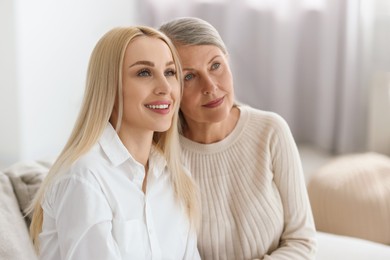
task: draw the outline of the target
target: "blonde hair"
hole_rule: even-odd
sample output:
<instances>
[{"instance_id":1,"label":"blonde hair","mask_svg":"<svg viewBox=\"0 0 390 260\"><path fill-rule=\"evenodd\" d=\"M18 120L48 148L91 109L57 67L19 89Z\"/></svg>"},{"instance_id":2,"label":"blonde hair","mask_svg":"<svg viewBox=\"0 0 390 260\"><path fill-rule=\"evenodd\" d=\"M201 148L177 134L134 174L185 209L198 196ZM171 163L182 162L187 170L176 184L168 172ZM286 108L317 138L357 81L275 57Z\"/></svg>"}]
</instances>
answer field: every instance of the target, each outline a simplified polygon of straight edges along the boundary
<instances>
[{"instance_id":1,"label":"blonde hair","mask_svg":"<svg viewBox=\"0 0 390 260\"><path fill-rule=\"evenodd\" d=\"M168 37L153 28L142 26L124 27L115 28L106 33L97 43L91 55L87 72L86 87L80 112L70 137L62 151L48 173L30 206L30 211L34 211L30 228L30 234L37 251L39 251L38 235L42 231L43 217L43 210L41 206L47 188L59 174L60 170L70 166L83 155L98 141L111 117L115 102L118 102L118 119L115 128L118 133L123 113L122 78L122 69L125 51L129 43L138 36L146 36L160 39L166 43L171 50L177 73L176 78L180 81L181 91L183 85L181 67L176 49ZM180 150L178 128L178 119L179 101L175 107L175 112L170 129L162 133L155 133L153 137L154 143L165 156L170 173L176 197L185 207L192 227L196 226L198 219L198 200L197 189L193 181L185 171L180 160Z\"/></svg>"}]
</instances>

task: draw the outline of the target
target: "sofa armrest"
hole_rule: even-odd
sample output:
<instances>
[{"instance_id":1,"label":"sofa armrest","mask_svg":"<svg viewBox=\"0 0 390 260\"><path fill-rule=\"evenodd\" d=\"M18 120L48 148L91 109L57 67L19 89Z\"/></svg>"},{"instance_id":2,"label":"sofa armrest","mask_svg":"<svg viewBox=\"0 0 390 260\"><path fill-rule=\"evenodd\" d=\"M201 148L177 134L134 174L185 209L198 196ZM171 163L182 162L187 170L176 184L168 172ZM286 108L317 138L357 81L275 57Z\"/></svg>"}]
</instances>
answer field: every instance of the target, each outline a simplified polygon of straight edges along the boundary
<instances>
[{"instance_id":1,"label":"sofa armrest","mask_svg":"<svg viewBox=\"0 0 390 260\"><path fill-rule=\"evenodd\" d=\"M31 203L44 178L49 170L51 164L50 162L32 161L23 161L15 164L4 170L4 172L9 178L12 184L14 192L18 201L19 206L24 216L26 216L25 219L28 227L31 222L32 213L28 214L27 209Z\"/></svg>"},{"instance_id":2,"label":"sofa armrest","mask_svg":"<svg viewBox=\"0 0 390 260\"><path fill-rule=\"evenodd\" d=\"M9 177L2 172L0 172L0 259L36 260L37 258L29 237L28 230L22 214L10 180Z\"/></svg>"}]
</instances>

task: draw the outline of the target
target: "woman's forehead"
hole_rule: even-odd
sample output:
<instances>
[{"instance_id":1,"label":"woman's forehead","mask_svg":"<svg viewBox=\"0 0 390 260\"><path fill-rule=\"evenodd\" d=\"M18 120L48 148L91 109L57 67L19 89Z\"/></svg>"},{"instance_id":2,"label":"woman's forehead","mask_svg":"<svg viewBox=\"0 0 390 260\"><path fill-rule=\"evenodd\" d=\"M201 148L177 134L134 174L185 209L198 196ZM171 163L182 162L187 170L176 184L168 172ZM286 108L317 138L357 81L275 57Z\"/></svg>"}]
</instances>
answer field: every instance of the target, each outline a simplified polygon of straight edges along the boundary
<instances>
[{"instance_id":1,"label":"woman's forehead","mask_svg":"<svg viewBox=\"0 0 390 260\"><path fill-rule=\"evenodd\" d=\"M180 46L177 48L179 53L180 58L184 68L186 64L202 63L206 63L210 61L216 56L224 56L223 52L217 46L213 45L183 45L185 46Z\"/></svg>"},{"instance_id":2,"label":"woman's forehead","mask_svg":"<svg viewBox=\"0 0 390 260\"><path fill-rule=\"evenodd\" d=\"M145 36L140 36L135 38L128 44L125 55L125 60L130 61L128 62L140 60L161 61L166 62L172 60L172 53L169 47L166 42L161 39L155 37Z\"/></svg>"}]
</instances>

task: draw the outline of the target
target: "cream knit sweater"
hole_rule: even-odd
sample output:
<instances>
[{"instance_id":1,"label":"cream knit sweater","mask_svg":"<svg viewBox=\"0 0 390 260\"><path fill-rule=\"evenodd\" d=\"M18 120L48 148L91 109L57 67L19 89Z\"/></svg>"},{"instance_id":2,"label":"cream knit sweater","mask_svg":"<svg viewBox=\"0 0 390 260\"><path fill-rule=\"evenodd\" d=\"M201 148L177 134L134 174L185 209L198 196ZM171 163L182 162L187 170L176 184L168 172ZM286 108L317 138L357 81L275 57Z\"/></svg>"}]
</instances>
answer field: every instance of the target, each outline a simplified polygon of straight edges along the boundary
<instances>
[{"instance_id":1,"label":"cream knit sweater","mask_svg":"<svg viewBox=\"0 0 390 260\"><path fill-rule=\"evenodd\" d=\"M316 250L315 229L304 180L302 168L297 148L287 124L281 117L274 113L256 110L247 106L240 106L240 117L234 130L222 141L211 144L204 144L196 143L182 136L180 137L185 162L199 186L201 193L202 220L198 236L198 246L202 259L206 260L229 259L235 260L246 259L314 259Z\"/></svg>"}]
</instances>

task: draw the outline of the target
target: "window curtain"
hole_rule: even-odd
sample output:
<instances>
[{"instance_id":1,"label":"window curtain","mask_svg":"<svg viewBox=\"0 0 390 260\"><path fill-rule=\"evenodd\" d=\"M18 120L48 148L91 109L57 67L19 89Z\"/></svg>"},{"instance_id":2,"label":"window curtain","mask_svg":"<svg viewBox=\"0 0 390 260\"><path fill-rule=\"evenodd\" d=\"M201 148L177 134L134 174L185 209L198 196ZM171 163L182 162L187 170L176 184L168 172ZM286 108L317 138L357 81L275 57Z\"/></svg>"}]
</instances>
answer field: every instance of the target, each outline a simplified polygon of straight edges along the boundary
<instances>
[{"instance_id":1,"label":"window curtain","mask_svg":"<svg viewBox=\"0 0 390 260\"><path fill-rule=\"evenodd\" d=\"M228 48L235 85L236 100L259 109L277 112L287 121L297 142L311 145L330 153L337 154L363 151L367 149L368 107L370 76L370 67L372 20L372 9L369 1L359 0L255 0L249 1L235 0L203 1L199 0L179 1L139 0L139 22L155 27L175 17L193 16L205 19L218 29Z\"/></svg>"}]
</instances>

